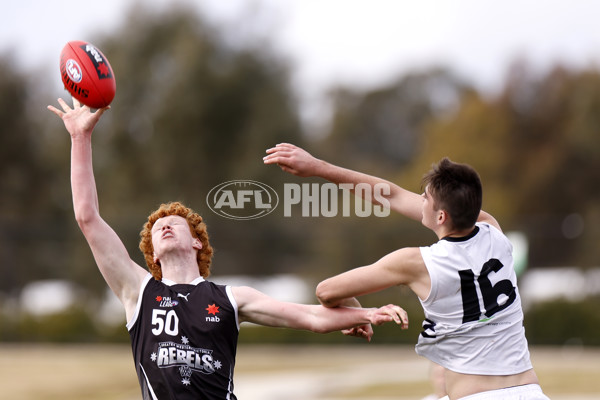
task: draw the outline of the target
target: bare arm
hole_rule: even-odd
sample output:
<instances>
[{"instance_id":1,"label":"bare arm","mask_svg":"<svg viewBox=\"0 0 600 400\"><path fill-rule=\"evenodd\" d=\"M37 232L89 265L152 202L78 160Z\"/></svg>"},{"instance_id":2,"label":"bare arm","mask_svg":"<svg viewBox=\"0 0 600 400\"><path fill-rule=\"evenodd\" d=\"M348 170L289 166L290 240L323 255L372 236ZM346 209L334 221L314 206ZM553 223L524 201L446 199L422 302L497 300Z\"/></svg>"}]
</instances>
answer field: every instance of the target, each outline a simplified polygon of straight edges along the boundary
<instances>
[{"instance_id":1,"label":"bare arm","mask_svg":"<svg viewBox=\"0 0 600 400\"><path fill-rule=\"evenodd\" d=\"M92 164L92 148L91 141L92 131L102 115L108 108L100 109L93 113L87 106L81 106L77 100L73 99L73 109L69 107L64 100L58 99L63 111L51 106L47 106L50 110L62 119L71 137L71 181L73 202L75 217L91 249L99 269L107 283L125 307L128 321L133 315L139 292L140 284L147 272L131 260L122 242L113 230L101 217L99 211L98 200Z\"/></svg>"},{"instance_id":2,"label":"bare arm","mask_svg":"<svg viewBox=\"0 0 600 400\"><path fill-rule=\"evenodd\" d=\"M238 305L238 309L241 322L251 322L267 326L307 330L319 333L326 333L366 324L380 325L384 323L393 321L402 325L403 330L408 327L408 318L406 312L398 306L390 305L379 308L357 308L345 307L329 308L318 305L308 305L278 301L250 287L233 287L232 291ZM366 339L370 340L372 332L368 336L364 334Z\"/></svg>"},{"instance_id":3,"label":"bare arm","mask_svg":"<svg viewBox=\"0 0 600 400\"><path fill-rule=\"evenodd\" d=\"M361 183L368 185L372 190L378 185L384 185L389 187L389 192L384 196L389 203L390 209L416 221L422 221L422 200L421 195L407 190L387 180L352 170L337 166L316 158L304 150L292 144L283 143L266 150L267 155L263 159L264 164L277 164L284 171L300 177L318 176L336 184L349 183L354 187ZM496 219L488 213L481 211L478 222L487 222L501 230L500 226ZM370 199L376 199L375 193L370 192Z\"/></svg>"},{"instance_id":4,"label":"bare arm","mask_svg":"<svg viewBox=\"0 0 600 400\"><path fill-rule=\"evenodd\" d=\"M369 200L377 199L375 191L376 185L384 185L385 192L377 193L385 198L389 204L379 204L414 220L421 221L422 215L421 208L422 200L419 194L409 191L387 180L352 170L337 166L316 158L304 150L292 144L284 143L266 150L268 155L263 158L264 164L278 164L282 170L301 177L318 176L336 184L351 184L354 189L359 184L365 184L372 192L361 191L361 194L369 194Z\"/></svg>"},{"instance_id":5,"label":"bare arm","mask_svg":"<svg viewBox=\"0 0 600 400\"><path fill-rule=\"evenodd\" d=\"M431 283L430 278L420 252L419 248L404 248L395 251L381 258L373 264L353 269L322 281L317 287L317 297L322 304L328 307L336 307L351 298L377 292L398 285L407 285L420 299L425 299L429 294Z\"/></svg>"}]
</instances>

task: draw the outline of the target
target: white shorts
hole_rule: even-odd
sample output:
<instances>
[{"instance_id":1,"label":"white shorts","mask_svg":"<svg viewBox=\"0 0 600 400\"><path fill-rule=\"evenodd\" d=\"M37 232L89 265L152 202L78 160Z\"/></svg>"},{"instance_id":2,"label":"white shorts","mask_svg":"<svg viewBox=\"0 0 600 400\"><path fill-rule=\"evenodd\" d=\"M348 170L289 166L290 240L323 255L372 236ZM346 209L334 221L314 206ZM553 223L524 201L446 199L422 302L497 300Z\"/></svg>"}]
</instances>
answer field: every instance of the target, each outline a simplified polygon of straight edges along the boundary
<instances>
[{"instance_id":1,"label":"white shorts","mask_svg":"<svg viewBox=\"0 0 600 400\"><path fill-rule=\"evenodd\" d=\"M459 400L550 400L542 391L540 386L536 384L530 384L524 385L482 392L460 398Z\"/></svg>"}]
</instances>

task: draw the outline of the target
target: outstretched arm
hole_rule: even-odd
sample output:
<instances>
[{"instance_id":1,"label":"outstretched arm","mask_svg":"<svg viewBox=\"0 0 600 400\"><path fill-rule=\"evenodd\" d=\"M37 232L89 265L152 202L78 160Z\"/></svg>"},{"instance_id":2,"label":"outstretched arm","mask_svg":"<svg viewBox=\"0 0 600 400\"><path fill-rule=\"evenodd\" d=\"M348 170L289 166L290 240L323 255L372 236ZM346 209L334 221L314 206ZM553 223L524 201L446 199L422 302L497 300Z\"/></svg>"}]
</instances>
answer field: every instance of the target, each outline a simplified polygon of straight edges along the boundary
<instances>
[{"instance_id":1,"label":"outstretched arm","mask_svg":"<svg viewBox=\"0 0 600 400\"><path fill-rule=\"evenodd\" d=\"M69 107L63 99L58 99L62 111L50 105L48 109L61 118L71 137L71 181L73 202L75 217L92 251L100 271L109 286L125 306L128 321L132 317L135 309L141 281L147 272L131 260L122 242L113 230L100 216L96 186L93 172L91 136L94 128L102 115L109 107L92 112L87 106L81 106L77 100L73 98L73 108Z\"/></svg>"},{"instance_id":2,"label":"outstretched arm","mask_svg":"<svg viewBox=\"0 0 600 400\"><path fill-rule=\"evenodd\" d=\"M346 303L349 299L384 290L393 286L406 285L422 300L428 297L431 286L431 280L419 248L401 248L386 255L372 264L356 268L327 279L318 284L316 291L317 297L324 306L335 307Z\"/></svg>"},{"instance_id":3,"label":"outstretched arm","mask_svg":"<svg viewBox=\"0 0 600 400\"><path fill-rule=\"evenodd\" d=\"M365 184L371 188L368 199L375 199L383 193L374 193L375 185L383 185L390 190L382 194L388 200L390 209L414 220L421 221L422 217L421 205L423 200L419 194L409 191L387 180L338 166L316 158L304 150L292 144L283 143L266 150L267 154L263 159L264 164L277 164L284 171L300 177L318 176L336 184L352 184L354 188L359 184ZM367 195L367 191L361 191L361 194Z\"/></svg>"},{"instance_id":4,"label":"outstretched arm","mask_svg":"<svg viewBox=\"0 0 600 400\"><path fill-rule=\"evenodd\" d=\"M361 308L343 307L329 308L318 305L308 305L278 301L250 287L233 287L232 291L238 305L238 309L241 322L245 321L267 326L307 330L319 333L325 333L352 328L356 326L368 324L380 325L384 323L393 321L398 324L405 330L408 326L408 319L407 314L400 306L389 305L378 308ZM363 332L363 336L368 340L372 337L372 332Z\"/></svg>"},{"instance_id":5,"label":"outstretched arm","mask_svg":"<svg viewBox=\"0 0 600 400\"><path fill-rule=\"evenodd\" d=\"M277 164L284 171L297 176L304 177L315 176L323 178L336 184L349 183L354 187L361 183L366 184L373 190L377 184L384 185L390 189L388 194L369 192L369 199L375 199L381 195L388 200L390 209L416 221L422 221L422 199L421 195L407 190L387 180L335 165L316 158L303 149L291 144L283 143L266 150L267 156L263 157L263 163L268 164ZM485 211L481 211L477 222L486 222L501 230L500 225L494 217ZM365 190L360 193L366 196Z\"/></svg>"}]
</instances>

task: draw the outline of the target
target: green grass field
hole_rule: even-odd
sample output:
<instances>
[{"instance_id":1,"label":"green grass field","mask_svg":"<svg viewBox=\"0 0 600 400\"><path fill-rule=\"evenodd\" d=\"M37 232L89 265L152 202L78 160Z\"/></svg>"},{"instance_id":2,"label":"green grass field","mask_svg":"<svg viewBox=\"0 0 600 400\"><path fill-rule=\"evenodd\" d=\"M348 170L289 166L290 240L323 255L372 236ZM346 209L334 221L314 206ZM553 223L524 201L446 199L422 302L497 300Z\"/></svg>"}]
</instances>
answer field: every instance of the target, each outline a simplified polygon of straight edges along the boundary
<instances>
[{"instance_id":1,"label":"green grass field","mask_svg":"<svg viewBox=\"0 0 600 400\"><path fill-rule=\"evenodd\" d=\"M428 379L428 362L415 354L412 346L385 346L356 344L340 346L257 346L243 345L239 347L235 381L238 400L358 400L419 400L431 391ZM132 400L140 398L130 347L126 345L76 345L2 344L0 348L0 398L24 400ZM600 348L532 348L532 359L544 390L552 400L591 400L600 398Z\"/></svg>"}]
</instances>

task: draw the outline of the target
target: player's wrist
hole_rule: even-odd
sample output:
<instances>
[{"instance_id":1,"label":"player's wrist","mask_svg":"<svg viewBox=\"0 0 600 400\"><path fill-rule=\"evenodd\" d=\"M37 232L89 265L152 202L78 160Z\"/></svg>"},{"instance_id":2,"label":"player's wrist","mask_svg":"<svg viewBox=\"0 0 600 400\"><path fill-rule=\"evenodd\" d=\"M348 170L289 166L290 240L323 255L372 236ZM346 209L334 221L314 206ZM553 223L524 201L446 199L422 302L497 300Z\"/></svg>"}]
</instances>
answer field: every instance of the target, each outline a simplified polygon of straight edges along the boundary
<instances>
[{"instance_id":1,"label":"player's wrist","mask_svg":"<svg viewBox=\"0 0 600 400\"><path fill-rule=\"evenodd\" d=\"M366 308L367 312L366 316L369 324L376 324L377 322L377 314L379 309L377 308Z\"/></svg>"}]
</instances>

